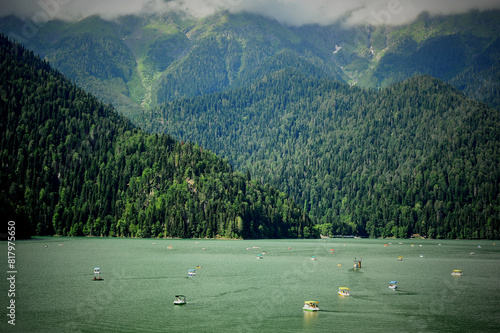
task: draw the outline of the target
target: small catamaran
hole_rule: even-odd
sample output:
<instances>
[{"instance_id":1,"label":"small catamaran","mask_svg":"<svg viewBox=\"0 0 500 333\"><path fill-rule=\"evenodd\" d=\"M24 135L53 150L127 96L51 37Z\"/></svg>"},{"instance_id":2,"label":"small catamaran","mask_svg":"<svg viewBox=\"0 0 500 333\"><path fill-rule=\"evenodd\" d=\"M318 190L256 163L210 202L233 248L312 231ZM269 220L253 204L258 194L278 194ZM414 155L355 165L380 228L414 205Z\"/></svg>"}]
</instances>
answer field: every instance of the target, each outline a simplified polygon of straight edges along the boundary
<instances>
[{"instance_id":1,"label":"small catamaran","mask_svg":"<svg viewBox=\"0 0 500 333\"><path fill-rule=\"evenodd\" d=\"M338 294L342 296L350 296L350 288L344 287L340 287L338 291Z\"/></svg>"},{"instance_id":2,"label":"small catamaran","mask_svg":"<svg viewBox=\"0 0 500 333\"><path fill-rule=\"evenodd\" d=\"M185 305L187 303L186 299L184 295L177 295L175 296L176 300L174 301L174 305Z\"/></svg>"},{"instance_id":3,"label":"small catamaran","mask_svg":"<svg viewBox=\"0 0 500 333\"><path fill-rule=\"evenodd\" d=\"M395 290L397 289L397 281L390 281L389 284L389 288Z\"/></svg>"},{"instance_id":4,"label":"small catamaran","mask_svg":"<svg viewBox=\"0 0 500 333\"><path fill-rule=\"evenodd\" d=\"M319 307L318 306L319 302L315 301L305 301L304 303L303 310L308 311L319 311Z\"/></svg>"},{"instance_id":5,"label":"small catamaran","mask_svg":"<svg viewBox=\"0 0 500 333\"><path fill-rule=\"evenodd\" d=\"M101 272L99 267L95 267L94 269L94 273L93 280L96 281L101 281L104 279L100 276Z\"/></svg>"}]
</instances>

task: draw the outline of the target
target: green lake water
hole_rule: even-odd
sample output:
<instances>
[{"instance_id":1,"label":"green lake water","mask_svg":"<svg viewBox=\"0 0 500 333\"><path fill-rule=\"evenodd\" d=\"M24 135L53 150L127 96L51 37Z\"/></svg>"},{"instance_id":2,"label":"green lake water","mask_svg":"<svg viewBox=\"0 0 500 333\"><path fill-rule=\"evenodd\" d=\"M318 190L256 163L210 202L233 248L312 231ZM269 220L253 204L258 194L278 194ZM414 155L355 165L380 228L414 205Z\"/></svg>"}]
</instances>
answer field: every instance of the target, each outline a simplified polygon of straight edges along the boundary
<instances>
[{"instance_id":1,"label":"green lake water","mask_svg":"<svg viewBox=\"0 0 500 333\"><path fill-rule=\"evenodd\" d=\"M7 242L0 243L5 260L1 291L2 318L0 332L372 332L500 332L500 243L494 246L494 241L402 240L342 239L312 240L176 240L154 239L76 238L50 237L16 242L15 326L8 325L8 291ZM312 313L301 310L306 300L318 301L320 311ZM184 306L173 306L176 293L185 295L189 303ZM103 281L92 281L95 266L101 267ZM351 297L341 297L337 293L339 287L350 287ZM397 280L399 288L395 291L388 288L390 280ZM362 258L362 267L354 270L352 261ZM462 269L463 277L451 276L452 269ZM196 269L196 277L188 277L188 269ZM264 251L263 260L255 258Z\"/></svg>"}]
</instances>

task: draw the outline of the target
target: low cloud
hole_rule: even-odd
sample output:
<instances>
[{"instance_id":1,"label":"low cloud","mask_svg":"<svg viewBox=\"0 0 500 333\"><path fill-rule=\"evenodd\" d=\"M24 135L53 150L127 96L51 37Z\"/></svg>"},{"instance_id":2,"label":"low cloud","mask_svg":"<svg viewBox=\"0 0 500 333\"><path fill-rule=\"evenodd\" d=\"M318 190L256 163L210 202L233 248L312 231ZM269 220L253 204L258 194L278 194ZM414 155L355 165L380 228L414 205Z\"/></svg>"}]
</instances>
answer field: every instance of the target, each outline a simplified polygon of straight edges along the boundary
<instances>
[{"instance_id":1,"label":"low cloud","mask_svg":"<svg viewBox=\"0 0 500 333\"><path fill-rule=\"evenodd\" d=\"M326 25L342 19L346 22L352 24L401 24L411 21L424 11L434 14L454 14L466 12L472 9L485 10L500 9L500 0L494 0L380 0L353 0L349 1L323 0L128 0L8 0L3 2L0 12L0 16L15 15L37 23L57 18L72 20L81 18L91 15L98 15L105 19L112 19L125 15L154 13L172 11L185 13L194 17L204 17L222 10L227 10L234 13L245 12L263 15L275 19L284 24L296 26L308 24L317 24Z\"/></svg>"}]
</instances>

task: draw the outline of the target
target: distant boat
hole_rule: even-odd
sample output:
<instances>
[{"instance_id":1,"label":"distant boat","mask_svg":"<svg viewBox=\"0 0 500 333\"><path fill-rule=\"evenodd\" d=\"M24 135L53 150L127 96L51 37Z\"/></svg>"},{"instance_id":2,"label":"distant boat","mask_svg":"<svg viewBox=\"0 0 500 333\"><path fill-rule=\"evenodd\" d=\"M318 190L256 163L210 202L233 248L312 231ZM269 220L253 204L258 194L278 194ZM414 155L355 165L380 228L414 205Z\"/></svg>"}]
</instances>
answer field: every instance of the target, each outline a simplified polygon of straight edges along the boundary
<instances>
[{"instance_id":1,"label":"distant boat","mask_svg":"<svg viewBox=\"0 0 500 333\"><path fill-rule=\"evenodd\" d=\"M344 287L339 287L338 294L342 296L350 296L350 288Z\"/></svg>"},{"instance_id":2,"label":"distant boat","mask_svg":"<svg viewBox=\"0 0 500 333\"><path fill-rule=\"evenodd\" d=\"M316 256L312 256L311 259L312 261L316 261L317 260Z\"/></svg>"},{"instance_id":3,"label":"distant boat","mask_svg":"<svg viewBox=\"0 0 500 333\"><path fill-rule=\"evenodd\" d=\"M398 258L398 261L402 261L403 259L402 255L401 257L400 255Z\"/></svg>"},{"instance_id":4,"label":"distant boat","mask_svg":"<svg viewBox=\"0 0 500 333\"><path fill-rule=\"evenodd\" d=\"M390 281L389 284L389 288L395 290L397 289L397 281Z\"/></svg>"},{"instance_id":5,"label":"distant boat","mask_svg":"<svg viewBox=\"0 0 500 333\"><path fill-rule=\"evenodd\" d=\"M256 258L259 259L263 259L263 255L262 254L258 254Z\"/></svg>"},{"instance_id":6,"label":"distant boat","mask_svg":"<svg viewBox=\"0 0 500 333\"><path fill-rule=\"evenodd\" d=\"M462 276L463 274L462 270L453 270L453 273L452 271L451 275L456 276Z\"/></svg>"},{"instance_id":7,"label":"distant boat","mask_svg":"<svg viewBox=\"0 0 500 333\"><path fill-rule=\"evenodd\" d=\"M99 267L95 267L94 269L94 273L93 280L96 281L101 281L104 279L100 276L101 272Z\"/></svg>"},{"instance_id":8,"label":"distant boat","mask_svg":"<svg viewBox=\"0 0 500 333\"><path fill-rule=\"evenodd\" d=\"M318 308L319 303L316 301L305 301L303 308L303 310L308 311L319 311L319 306Z\"/></svg>"},{"instance_id":9,"label":"distant boat","mask_svg":"<svg viewBox=\"0 0 500 333\"><path fill-rule=\"evenodd\" d=\"M188 276L195 276L196 274L194 269L189 269L188 272Z\"/></svg>"},{"instance_id":10,"label":"distant boat","mask_svg":"<svg viewBox=\"0 0 500 333\"><path fill-rule=\"evenodd\" d=\"M176 300L174 301L174 305L185 305L187 303L186 299L184 295L177 295L175 296Z\"/></svg>"},{"instance_id":11,"label":"distant boat","mask_svg":"<svg viewBox=\"0 0 500 333\"><path fill-rule=\"evenodd\" d=\"M420 257L421 258L425 257L424 256L421 252Z\"/></svg>"}]
</instances>

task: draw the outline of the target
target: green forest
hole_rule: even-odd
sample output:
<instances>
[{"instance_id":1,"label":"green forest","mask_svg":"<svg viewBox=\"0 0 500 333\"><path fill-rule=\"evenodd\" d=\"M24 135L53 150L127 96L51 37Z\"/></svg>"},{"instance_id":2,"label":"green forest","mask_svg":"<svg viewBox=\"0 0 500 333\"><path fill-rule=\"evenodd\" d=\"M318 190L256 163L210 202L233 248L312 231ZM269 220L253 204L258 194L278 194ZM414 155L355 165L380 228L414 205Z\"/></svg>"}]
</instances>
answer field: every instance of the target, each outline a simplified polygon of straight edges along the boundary
<instances>
[{"instance_id":1,"label":"green forest","mask_svg":"<svg viewBox=\"0 0 500 333\"><path fill-rule=\"evenodd\" d=\"M433 238L500 238L500 112L470 99L450 85L430 76L419 76L383 89L364 89L331 80L311 77L292 67L268 75L248 87L168 103L153 110L144 128L159 133L168 133L177 139L194 141L228 160L239 170L247 170L262 184L268 183L286 193L305 210L323 236L350 235L405 238L415 234Z\"/></svg>"},{"instance_id":2,"label":"green forest","mask_svg":"<svg viewBox=\"0 0 500 333\"><path fill-rule=\"evenodd\" d=\"M148 134L117 113L112 105L103 103L81 89L28 50L0 35L0 213L17 221L17 234L31 235L106 236L128 237L285 238L319 237L318 231L308 214L288 196L273 186L251 179L250 172L235 172L229 163L199 145L189 142L177 141L165 134Z\"/></svg>"}]
</instances>

